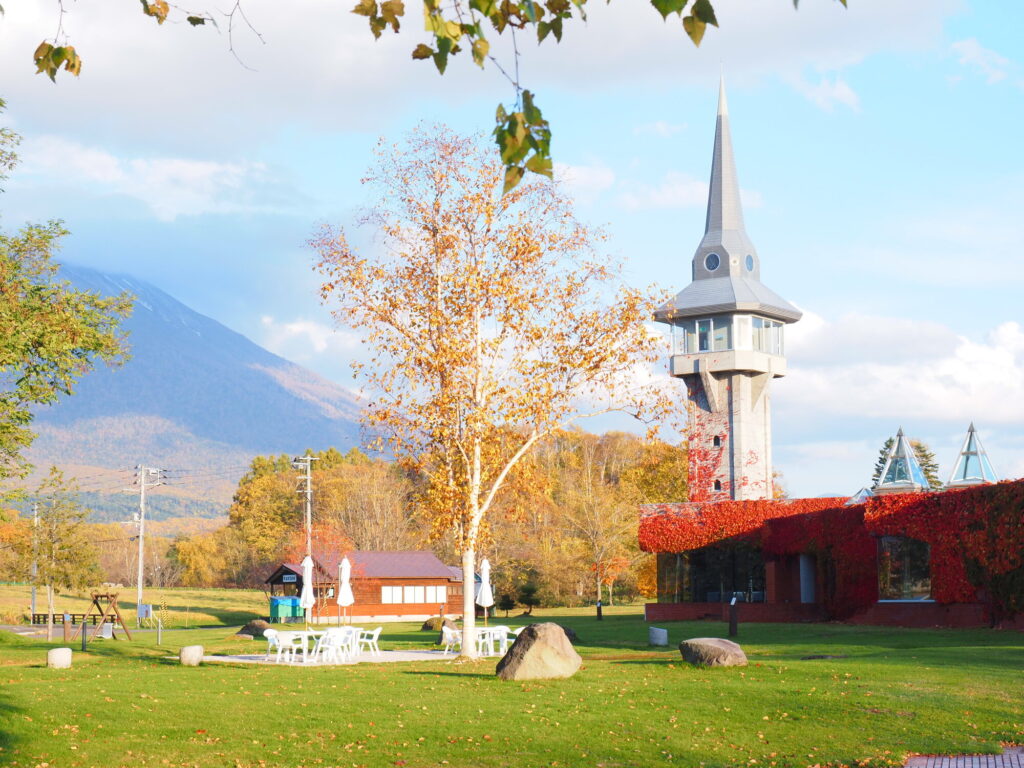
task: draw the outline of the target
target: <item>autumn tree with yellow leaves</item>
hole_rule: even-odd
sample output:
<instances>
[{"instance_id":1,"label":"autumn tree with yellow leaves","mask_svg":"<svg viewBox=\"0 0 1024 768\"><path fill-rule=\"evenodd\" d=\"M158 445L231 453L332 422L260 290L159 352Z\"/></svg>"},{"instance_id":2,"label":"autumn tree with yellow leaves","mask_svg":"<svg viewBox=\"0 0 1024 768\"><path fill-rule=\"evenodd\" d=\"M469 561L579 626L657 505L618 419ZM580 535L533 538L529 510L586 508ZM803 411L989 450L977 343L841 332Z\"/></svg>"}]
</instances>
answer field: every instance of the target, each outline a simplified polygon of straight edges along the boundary
<instances>
[{"instance_id":1,"label":"autumn tree with yellow leaves","mask_svg":"<svg viewBox=\"0 0 1024 768\"><path fill-rule=\"evenodd\" d=\"M655 424L672 409L668 393L645 373L663 352L663 342L646 325L662 297L624 284L620 266L599 251L604 236L576 219L571 200L547 179L531 180L502 195L505 169L478 137L459 136L443 126L420 126L401 145L379 144L376 165L364 181L377 195L360 223L372 228L377 242L363 250L351 248L343 230L325 226L311 242L323 280L321 296L340 323L361 333L372 360L355 366L369 398L367 425L385 438L395 456L424 479L418 502L437 534L454 534L467 584L475 571L478 540L510 477L539 442L581 418L619 409ZM474 595L468 588L464 594L464 654L475 654Z\"/></svg>"}]
</instances>

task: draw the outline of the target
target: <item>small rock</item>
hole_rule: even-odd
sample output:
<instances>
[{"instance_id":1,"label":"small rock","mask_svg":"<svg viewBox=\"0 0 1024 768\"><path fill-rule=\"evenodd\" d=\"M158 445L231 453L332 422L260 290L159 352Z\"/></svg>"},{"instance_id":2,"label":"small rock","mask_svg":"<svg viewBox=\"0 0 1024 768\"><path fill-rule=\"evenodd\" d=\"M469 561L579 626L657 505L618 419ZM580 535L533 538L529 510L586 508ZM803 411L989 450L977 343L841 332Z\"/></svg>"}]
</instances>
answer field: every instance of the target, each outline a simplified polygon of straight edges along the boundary
<instances>
[{"instance_id":1,"label":"small rock","mask_svg":"<svg viewBox=\"0 0 1024 768\"><path fill-rule=\"evenodd\" d=\"M72 667L72 649L67 647L51 648L47 653L47 667L55 669L67 669Z\"/></svg>"},{"instance_id":2,"label":"small rock","mask_svg":"<svg viewBox=\"0 0 1024 768\"><path fill-rule=\"evenodd\" d=\"M179 652L179 659L181 664L185 666L200 666L204 653L204 648L200 645L183 646Z\"/></svg>"},{"instance_id":3,"label":"small rock","mask_svg":"<svg viewBox=\"0 0 1024 768\"><path fill-rule=\"evenodd\" d=\"M720 638L693 638L680 643L679 647L683 660L696 666L708 667L717 666L745 666L748 662L747 657L739 645L729 640Z\"/></svg>"},{"instance_id":4,"label":"small rock","mask_svg":"<svg viewBox=\"0 0 1024 768\"><path fill-rule=\"evenodd\" d=\"M265 630L272 627L269 623L263 620L257 619L249 622L236 633L236 637L263 638Z\"/></svg>"},{"instance_id":5,"label":"small rock","mask_svg":"<svg viewBox=\"0 0 1024 768\"><path fill-rule=\"evenodd\" d=\"M455 629L456 627L455 623L448 617L434 616L425 621L421 628L421 631L432 631L439 632L441 628L442 624L450 628Z\"/></svg>"},{"instance_id":6,"label":"small rock","mask_svg":"<svg viewBox=\"0 0 1024 768\"><path fill-rule=\"evenodd\" d=\"M667 629L654 627L649 627L649 645L654 646L668 646L669 638Z\"/></svg>"},{"instance_id":7,"label":"small rock","mask_svg":"<svg viewBox=\"0 0 1024 768\"><path fill-rule=\"evenodd\" d=\"M496 667L496 675L503 680L526 680L568 678L577 672L582 663L582 659L572 646L564 628L554 623L530 624L522 632Z\"/></svg>"}]
</instances>

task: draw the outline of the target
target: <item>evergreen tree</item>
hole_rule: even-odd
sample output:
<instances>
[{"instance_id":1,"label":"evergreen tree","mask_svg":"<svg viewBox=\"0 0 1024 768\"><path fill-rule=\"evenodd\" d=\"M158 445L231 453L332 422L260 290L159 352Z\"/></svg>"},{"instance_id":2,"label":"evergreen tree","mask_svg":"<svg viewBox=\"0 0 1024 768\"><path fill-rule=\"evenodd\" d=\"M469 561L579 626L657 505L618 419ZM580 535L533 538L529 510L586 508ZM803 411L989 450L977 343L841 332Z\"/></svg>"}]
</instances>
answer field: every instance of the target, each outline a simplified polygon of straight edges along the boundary
<instances>
[{"instance_id":1,"label":"evergreen tree","mask_svg":"<svg viewBox=\"0 0 1024 768\"><path fill-rule=\"evenodd\" d=\"M895 439L891 437L886 439L879 453L879 456L876 462L873 473L871 487L876 488L881 480L881 476L895 441Z\"/></svg>"},{"instance_id":2,"label":"evergreen tree","mask_svg":"<svg viewBox=\"0 0 1024 768\"><path fill-rule=\"evenodd\" d=\"M943 485L939 478L938 465L934 454L924 442L912 439L910 443L913 449L918 462L927 480L930 490L939 490Z\"/></svg>"}]
</instances>

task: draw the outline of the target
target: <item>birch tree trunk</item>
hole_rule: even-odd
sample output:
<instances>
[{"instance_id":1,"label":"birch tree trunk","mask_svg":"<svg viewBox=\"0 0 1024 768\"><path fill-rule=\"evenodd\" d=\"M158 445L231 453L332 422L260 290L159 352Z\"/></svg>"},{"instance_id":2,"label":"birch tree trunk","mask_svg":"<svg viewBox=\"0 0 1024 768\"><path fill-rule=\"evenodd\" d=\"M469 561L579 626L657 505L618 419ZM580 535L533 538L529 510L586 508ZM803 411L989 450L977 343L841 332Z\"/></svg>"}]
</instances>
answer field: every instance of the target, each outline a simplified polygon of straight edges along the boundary
<instances>
[{"instance_id":1,"label":"birch tree trunk","mask_svg":"<svg viewBox=\"0 0 1024 768\"><path fill-rule=\"evenodd\" d=\"M47 584L47 604L48 602L46 636L47 642L51 642L52 640L54 621L54 597L52 584Z\"/></svg>"},{"instance_id":2,"label":"birch tree trunk","mask_svg":"<svg viewBox=\"0 0 1024 768\"><path fill-rule=\"evenodd\" d=\"M465 547L462 555L463 587L463 619L462 648L461 655L471 658L476 658L475 599L475 545Z\"/></svg>"}]
</instances>

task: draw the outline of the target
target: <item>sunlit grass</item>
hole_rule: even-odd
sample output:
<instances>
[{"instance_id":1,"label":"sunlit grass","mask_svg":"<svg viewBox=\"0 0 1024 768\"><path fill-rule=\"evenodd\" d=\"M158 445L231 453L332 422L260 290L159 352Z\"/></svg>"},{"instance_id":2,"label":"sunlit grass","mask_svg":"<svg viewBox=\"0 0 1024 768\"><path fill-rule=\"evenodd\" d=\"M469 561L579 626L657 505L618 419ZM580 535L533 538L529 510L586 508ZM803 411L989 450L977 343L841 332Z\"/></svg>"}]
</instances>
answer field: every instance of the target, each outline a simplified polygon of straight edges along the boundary
<instances>
[{"instance_id":1,"label":"sunlit grass","mask_svg":"<svg viewBox=\"0 0 1024 768\"><path fill-rule=\"evenodd\" d=\"M899 764L907 753L993 752L1004 742L1024 741L1024 635L1009 632L896 630L827 624L742 626L740 639L752 662L745 668L698 670L681 663L675 645L686 637L724 634L722 623L668 623L673 648L648 648L647 627L636 609L623 608L597 623L589 611L538 611L538 619L556 620L578 632L584 666L573 679L519 684L496 680L493 660L425 662L331 668L225 666L179 667L173 657L180 645L200 643L211 653L254 652L264 642L239 640L226 628L166 632L160 649L153 633L139 634L136 642L98 641L67 672L43 669L46 644L0 635L1 765L174 765L219 766L405 765L410 766L740 765ZM437 633L420 632L418 623L385 625L382 648L428 648ZM824 654L844 658L801 660L802 656ZM495 619L514 626L529 618Z\"/></svg>"}]
</instances>

